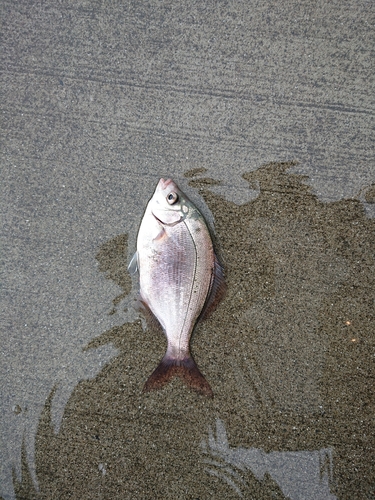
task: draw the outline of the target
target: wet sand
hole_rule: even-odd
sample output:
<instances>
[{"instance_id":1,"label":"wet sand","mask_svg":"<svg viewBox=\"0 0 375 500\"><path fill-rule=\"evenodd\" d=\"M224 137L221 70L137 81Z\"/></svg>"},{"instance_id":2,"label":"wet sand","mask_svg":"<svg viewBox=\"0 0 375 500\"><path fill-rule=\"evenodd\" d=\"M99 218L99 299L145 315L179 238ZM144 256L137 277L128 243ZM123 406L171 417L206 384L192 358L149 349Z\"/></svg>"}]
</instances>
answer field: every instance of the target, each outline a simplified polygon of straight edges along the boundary
<instances>
[{"instance_id":1,"label":"wet sand","mask_svg":"<svg viewBox=\"0 0 375 500\"><path fill-rule=\"evenodd\" d=\"M2 157L4 274L2 364L2 495L4 499L222 498L361 499L374 497L374 292L375 288L374 165L370 162L372 105L367 62L373 50L367 21L373 9L369 3L320 7L291 2L276 6L176 3L107 6L97 3L30 5L3 2L7 37L3 78L5 149ZM211 225L228 284L227 295L211 317L197 326L191 342L193 355L215 393L212 399L194 394L177 378L161 391L144 394L141 388L164 354L166 341L162 333L149 330L132 306L138 287L126 271L143 211L159 177L172 176L202 210Z\"/></svg>"},{"instance_id":2,"label":"wet sand","mask_svg":"<svg viewBox=\"0 0 375 500\"><path fill-rule=\"evenodd\" d=\"M326 204L318 201L301 182L301 177L285 173L289 164L271 164L245 176L250 182L259 181L261 193L256 200L240 207L227 202L207 190L210 180L191 180L203 196L214 215L228 286L227 296L212 317L198 327L192 341L193 354L216 392L213 400L192 393L177 379L161 391L142 395L142 385L165 351L165 338L143 329L139 321L112 328L91 342L88 350L112 341L120 354L93 379L78 385L67 403L59 432L54 434L50 411L52 392L39 421L36 437L36 471L40 488L40 498L163 498L237 498L241 494L246 498L284 498L282 489L292 488L299 497L314 498L314 454L319 453L320 486L338 498L359 498L371 494L373 475L373 322L374 258L374 221L366 218L361 204L356 199ZM123 261L117 257L124 252L125 234L104 244L97 255L101 271L128 290L131 282L122 275ZM310 454L302 481L298 470L286 466L288 454ZM278 484L267 461L267 454L274 454L279 471L285 466L290 485ZM25 481L16 486L17 498L24 498L22 491L32 486ZM266 456L253 459L254 448ZM257 466L263 470L260 480L254 472ZM315 498L325 498L321 491Z\"/></svg>"}]
</instances>

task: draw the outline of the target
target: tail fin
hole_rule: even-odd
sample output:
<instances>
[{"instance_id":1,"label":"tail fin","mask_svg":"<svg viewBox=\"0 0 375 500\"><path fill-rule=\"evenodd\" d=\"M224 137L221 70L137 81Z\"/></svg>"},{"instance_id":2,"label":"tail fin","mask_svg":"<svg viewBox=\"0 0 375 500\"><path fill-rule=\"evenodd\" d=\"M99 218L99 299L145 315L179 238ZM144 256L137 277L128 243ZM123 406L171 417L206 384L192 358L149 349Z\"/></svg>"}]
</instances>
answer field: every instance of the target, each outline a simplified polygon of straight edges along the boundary
<instances>
[{"instance_id":1,"label":"tail fin","mask_svg":"<svg viewBox=\"0 0 375 500\"><path fill-rule=\"evenodd\" d=\"M180 377L187 385L199 393L209 397L213 396L212 390L205 378L199 370L193 358L192 357L188 357L182 360L173 359L165 355L160 363L145 383L143 390L145 392L160 389L176 376Z\"/></svg>"}]
</instances>

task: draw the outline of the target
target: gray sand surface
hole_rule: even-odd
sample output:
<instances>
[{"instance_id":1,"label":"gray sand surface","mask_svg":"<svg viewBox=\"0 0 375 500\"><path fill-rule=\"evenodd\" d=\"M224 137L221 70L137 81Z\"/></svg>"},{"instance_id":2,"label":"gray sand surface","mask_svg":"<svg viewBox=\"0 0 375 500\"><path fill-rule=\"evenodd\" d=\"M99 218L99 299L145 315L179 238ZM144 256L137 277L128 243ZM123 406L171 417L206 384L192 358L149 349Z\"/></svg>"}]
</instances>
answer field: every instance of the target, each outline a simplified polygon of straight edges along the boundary
<instances>
[{"instance_id":1,"label":"gray sand surface","mask_svg":"<svg viewBox=\"0 0 375 500\"><path fill-rule=\"evenodd\" d=\"M374 109L374 3L366 1L298 2L156 1L142 2L60 1L39 2L3 0L1 208L2 217L1 374L0 496L4 499L272 499L374 499L375 483L374 393L375 179L373 131ZM195 359L214 391L213 400L193 393L177 378L160 392L141 393L145 381L162 357L166 342L160 332L149 331L133 306L138 282L126 272L143 212L159 178L172 177L202 211L211 226L226 275L228 293L213 315L197 327L191 343Z\"/></svg>"}]
</instances>

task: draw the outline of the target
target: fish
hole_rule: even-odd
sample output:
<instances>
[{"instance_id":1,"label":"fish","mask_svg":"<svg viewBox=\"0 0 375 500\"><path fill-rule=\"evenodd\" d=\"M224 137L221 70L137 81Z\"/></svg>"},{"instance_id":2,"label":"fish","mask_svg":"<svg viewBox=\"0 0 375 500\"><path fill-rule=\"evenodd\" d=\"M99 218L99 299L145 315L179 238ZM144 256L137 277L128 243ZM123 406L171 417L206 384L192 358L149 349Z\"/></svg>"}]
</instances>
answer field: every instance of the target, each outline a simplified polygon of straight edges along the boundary
<instances>
[{"instance_id":1,"label":"fish","mask_svg":"<svg viewBox=\"0 0 375 500\"><path fill-rule=\"evenodd\" d=\"M201 394L212 397L213 392L205 377L200 371L190 351L190 339L196 324L211 313L225 294L225 284L223 268L216 255L209 229L201 213L172 179L160 179L144 213L137 236L137 250L128 267L131 273L139 272L140 302L144 310L162 327L167 339L167 348L164 356L145 384L143 390L145 392L161 388L176 376L181 378L189 387Z\"/></svg>"}]
</instances>

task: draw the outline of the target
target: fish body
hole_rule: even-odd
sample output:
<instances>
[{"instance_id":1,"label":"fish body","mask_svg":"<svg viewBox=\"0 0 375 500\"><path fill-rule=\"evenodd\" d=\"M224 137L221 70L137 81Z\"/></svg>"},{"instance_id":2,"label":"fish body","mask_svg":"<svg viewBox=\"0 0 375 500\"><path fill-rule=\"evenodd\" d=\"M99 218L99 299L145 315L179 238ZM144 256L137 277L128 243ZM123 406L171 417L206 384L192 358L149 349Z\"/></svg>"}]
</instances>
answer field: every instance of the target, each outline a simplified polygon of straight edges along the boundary
<instances>
[{"instance_id":1,"label":"fish body","mask_svg":"<svg viewBox=\"0 0 375 500\"><path fill-rule=\"evenodd\" d=\"M140 289L141 301L158 321L166 334L168 345L166 353L161 362L145 384L144 391L160 388L174 376L179 376L190 386L199 392L211 396L212 391L208 383L197 367L190 353L189 341L197 321L211 310L223 293L224 282L222 269L215 254L210 234L203 217L195 206L171 179L160 179L153 196L147 205L138 234L136 259L140 277Z\"/></svg>"}]
</instances>

